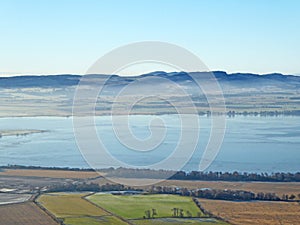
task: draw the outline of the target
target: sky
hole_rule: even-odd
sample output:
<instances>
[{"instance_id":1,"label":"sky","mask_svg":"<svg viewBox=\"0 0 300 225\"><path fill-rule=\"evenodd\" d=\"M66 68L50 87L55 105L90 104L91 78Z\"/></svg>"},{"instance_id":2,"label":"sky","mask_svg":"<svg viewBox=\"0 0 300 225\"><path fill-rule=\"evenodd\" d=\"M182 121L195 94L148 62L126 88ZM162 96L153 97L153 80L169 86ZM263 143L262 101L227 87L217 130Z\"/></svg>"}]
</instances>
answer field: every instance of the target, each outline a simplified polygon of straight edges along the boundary
<instances>
[{"instance_id":1,"label":"sky","mask_svg":"<svg viewBox=\"0 0 300 225\"><path fill-rule=\"evenodd\" d=\"M277 72L287 74L300 74L300 1L296 0L173 0L118 0L0 0L0 76L9 76L23 74L85 74L89 67L99 58L117 47L139 41L162 41L178 45L196 54L210 70L221 70L229 73L236 72L247 72L263 74ZM138 69L132 68L129 73L139 73ZM161 70L161 68L153 66L153 70Z\"/></svg>"}]
</instances>

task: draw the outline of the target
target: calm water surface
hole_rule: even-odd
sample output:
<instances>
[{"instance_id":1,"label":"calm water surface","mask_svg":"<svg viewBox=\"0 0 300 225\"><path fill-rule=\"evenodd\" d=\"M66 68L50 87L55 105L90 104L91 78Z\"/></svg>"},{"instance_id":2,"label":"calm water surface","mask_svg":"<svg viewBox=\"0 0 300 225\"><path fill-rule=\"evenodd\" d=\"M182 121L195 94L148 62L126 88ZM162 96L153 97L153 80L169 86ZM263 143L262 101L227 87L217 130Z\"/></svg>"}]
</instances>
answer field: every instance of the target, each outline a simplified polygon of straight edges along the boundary
<instances>
[{"instance_id":1,"label":"calm water surface","mask_svg":"<svg viewBox=\"0 0 300 225\"><path fill-rule=\"evenodd\" d=\"M226 132L223 144L218 155L215 160L207 170L221 171L274 172L280 171L287 172L293 172L300 171L300 117L244 117L227 118ZM72 118L52 117L30 117L26 118L0 118L0 130L25 129L32 129L47 130L48 132L23 136L12 136L0 138L0 165L14 164L25 165L69 167L89 167L82 156L76 144L73 131ZM166 123L167 130L165 140L157 148L152 151L143 153L130 150L120 143L115 136L111 126L110 117L106 116L96 118L96 124L98 135L113 156L129 164L137 166L146 165L158 162L171 154L176 145L180 135L180 124L177 115L166 115L162 117ZM200 123L200 138L195 152L192 158L184 167L185 170L197 170L203 151L207 143L211 126L210 118L204 117L199 117ZM132 132L139 138L145 138L151 133L147 126L149 122L154 116L143 115L145 116L131 116L130 121L132 121L131 128ZM108 162L103 162L100 166L105 167L115 166ZM185 148L191 147L187 141ZM183 148L181 154L185 154ZM176 157L173 162L176 163Z\"/></svg>"}]
</instances>

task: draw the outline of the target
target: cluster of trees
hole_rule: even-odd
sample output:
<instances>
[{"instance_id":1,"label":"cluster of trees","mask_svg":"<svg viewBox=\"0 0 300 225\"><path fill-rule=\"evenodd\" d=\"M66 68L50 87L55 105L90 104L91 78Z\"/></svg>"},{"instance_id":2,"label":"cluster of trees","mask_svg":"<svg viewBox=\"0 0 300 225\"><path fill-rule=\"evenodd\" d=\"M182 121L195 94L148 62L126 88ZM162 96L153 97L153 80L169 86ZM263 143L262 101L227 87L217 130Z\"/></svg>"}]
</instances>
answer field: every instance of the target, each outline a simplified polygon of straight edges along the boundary
<instances>
[{"instance_id":1,"label":"cluster of trees","mask_svg":"<svg viewBox=\"0 0 300 225\"><path fill-rule=\"evenodd\" d=\"M108 184L100 185L95 183L77 182L71 182L73 183L68 183L54 184L48 187L46 191L49 192L66 192L64 191L70 192L74 192L87 191L96 192L115 191L128 191L132 190L139 191L136 189L134 189L130 187L125 186L121 184L112 184L106 183Z\"/></svg>"},{"instance_id":2,"label":"cluster of trees","mask_svg":"<svg viewBox=\"0 0 300 225\"><path fill-rule=\"evenodd\" d=\"M246 201L254 200L273 201L288 201L293 200L297 197L293 194L289 195L283 195L281 198L274 193L265 193L261 192L257 193L258 194L249 191L239 190L235 190L223 189L225 190L207 188L195 189L191 190L187 188L172 187L166 186L152 186L149 191L150 193L157 194L175 194L183 196L190 196L198 198L202 198L222 200ZM299 199L300 198L300 194L298 194Z\"/></svg>"},{"instance_id":3,"label":"cluster of trees","mask_svg":"<svg viewBox=\"0 0 300 225\"><path fill-rule=\"evenodd\" d=\"M296 197L296 195L292 194L291 195L285 194L283 194L281 199L286 201L290 200L294 200ZM299 200L300 200L300 193L297 195Z\"/></svg>"},{"instance_id":4,"label":"cluster of trees","mask_svg":"<svg viewBox=\"0 0 300 225\"><path fill-rule=\"evenodd\" d=\"M71 183L66 183L54 184L48 187L46 191L47 192L63 192L65 191L70 192L91 191L96 192L100 191L100 187L98 184L92 183L78 182L75 182Z\"/></svg>"},{"instance_id":5,"label":"cluster of trees","mask_svg":"<svg viewBox=\"0 0 300 225\"><path fill-rule=\"evenodd\" d=\"M137 178L167 179L180 180L193 180L216 181L251 181L274 182L300 182L300 172L294 173L285 173L281 172L273 173L251 173L243 172L245 173L237 172L206 172L194 171L188 172L182 171L158 170L145 169L119 168L115 168L111 167L106 169L99 169L98 171L104 172L107 176L114 177ZM0 166L0 169L28 169L51 170L58 170L81 171L95 171L94 169L88 168L80 168L58 167L48 167L32 166L10 165L5 166Z\"/></svg>"},{"instance_id":6,"label":"cluster of trees","mask_svg":"<svg viewBox=\"0 0 300 225\"><path fill-rule=\"evenodd\" d=\"M174 208L171 209L172 215L170 216L180 218L187 217L191 218L192 216L191 212L189 210L185 211L184 210L184 209L174 207ZM154 217L158 215L156 208L151 208L153 209L147 210L145 211L145 215L142 217L145 219L151 219L156 218ZM201 216L201 212L199 212L197 216L199 217Z\"/></svg>"},{"instance_id":7,"label":"cluster of trees","mask_svg":"<svg viewBox=\"0 0 300 225\"><path fill-rule=\"evenodd\" d=\"M244 201L256 199L254 193L248 191L238 190L223 190L205 189L199 189L201 190L197 190L191 193L193 195L192 196L196 197L212 199L229 200L240 200Z\"/></svg>"},{"instance_id":8,"label":"cluster of trees","mask_svg":"<svg viewBox=\"0 0 300 225\"><path fill-rule=\"evenodd\" d=\"M174 208L170 210L172 211L172 217L177 217L181 218L185 217L184 210L180 208ZM192 217L192 215L190 211L188 209L186 212L186 217ZM201 215L201 214L199 211L197 217L200 217Z\"/></svg>"},{"instance_id":9,"label":"cluster of trees","mask_svg":"<svg viewBox=\"0 0 300 225\"><path fill-rule=\"evenodd\" d=\"M245 111L241 112L237 111L231 110L227 112L227 114L229 117L233 117L237 115L250 116L258 116L265 117L269 116L273 117L280 116L289 116L300 115L300 110L290 110L276 111L278 110L272 111L258 111L260 112Z\"/></svg>"},{"instance_id":10,"label":"cluster of trees","mask_svg":"<svg viewBox=\"0 0 300 225\"><path fill-rule=\"evenodd\" d=\"M281 172L268 174L269 173L251 173L243 172L245 173L235 172L207 172L193 171L189 172L181 171L175 172L177 171L161 170L142 169L120 168L109 168L100 170L104 172L109 176L114 177L139 178L145 178L162 179L167 178L177 180L194 180L217 181L251 181L274 182L300 182L300 172L294 173L285 173Z\"/></svg>"},{"instance_id":11,"label":"cluster of trees","mask_svg":"<svg viewBox=\"0 0 300 225\"><path fill-rule=\"evenodd\" d=\"M251 173L243 172L245 173L233 172L203 172L195 171L189 172L179 171L174 174L170 179L185 180L194 180L217 181L251 181L274 182L300 182L300 172L294 173L270 173L272 174L264 173Z\"/></svg>"},{"instance_id":12,"label":"cluster of trees","mask_svg":"<svg viewBox=\"0 0 300 225\"><path fill-rule=\"evenodd\" d=\"M159 214L157 214L157 210L153 208L149 210L147 210L146 209L145 214L143 218L146 219L151 219L152 217L152 219Z\"/></svg>"},{"instance_id":13,"label":"cluster of trees","mask_svg":"<svg viewBox=\"0 0 300 225\"><path fill-rule=\"evenodd\" d=\"M160 170L142 169L122 168L123 167L115 168L111 167L111 168L100 170L103 172L108 176L112 177L116 177L135 178L143 178L162 179L166 179L172 176L175 172L176 171Z\"/></svg>"},{"instance_id":14,"label":"cluster of trees","mask_svg":"<svg viewBox=\"0 0 300 225\"><path fill-rule=\"evenodd\" d=\"M281 198L274 193L262 193L264 192L254 193L249 191L239 190L235 190L223 189L225 190L207 188L195 189L191 189L178 187L162 186L152 186L148 191L149 193L154 194L174 194L184 196L189 196L197 198L202 198L223 200L246 201L253 200L276 201L294 201L296 197L294 194L288 195L284 194ZM75 182L58 184L54 184L42 191L47 192L63 192L67 191L71 192L84 191L100 192L111 191L127 191L133 193L143 191L142 189L135 189L131 187L120 184L108 184L101 185L93 183L80 182ZM153 218L157 213L155 209L151 209L149 212L145 213L145 218ZM176 217L181 214L180 212L184 213L178 209L174 215ZM300 192L297 196L300 200Z\"/></svg>"}]
</instances>

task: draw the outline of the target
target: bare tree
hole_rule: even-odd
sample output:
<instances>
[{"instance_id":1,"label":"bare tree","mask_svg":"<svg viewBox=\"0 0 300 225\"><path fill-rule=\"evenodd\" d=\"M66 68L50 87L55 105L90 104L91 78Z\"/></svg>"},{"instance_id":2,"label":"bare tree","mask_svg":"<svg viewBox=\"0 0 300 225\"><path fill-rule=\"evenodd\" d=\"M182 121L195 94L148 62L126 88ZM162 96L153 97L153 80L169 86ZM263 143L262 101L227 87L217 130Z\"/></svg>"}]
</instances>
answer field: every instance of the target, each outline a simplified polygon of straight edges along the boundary
<instances>
[{"instance_id":1,"label":"bare tree","mask_svg":"<svg viewBox=\"0 0 300 225\"><path fill-rule=\"evenodd\" d=\"M152 209L152 218L154 218L157 214L157 213L156 209Z\"/></svg>"},{"instance_id":2,"label":"bare tree","mask_svg":"<svg viewBox=\"0 0 300 225\"><path fill-rule=\"evenodd\" d=\"M184 213L183 212L184 210L183 209L179 209L180 213L179 211L179 217L182 217L180 218L184 217Z\"/></svg>"},{"instance_id":3,"label":"bare tree","mask_svg":"<svg viewBox=\"0 0 300 225\"><path fill-rule=\"evenodd\" d=\"M144 218L149 219L151 218L151 211L150 210L146 210L145 213L145 214Z\"/></svg>"},{"instance_id":4,"label":"bare tree","mask_svg":"<svg viewBox=\"0 0 300 225\"><path fill-rule=\"evenodd\" d=\"M179 217L178 216L179 209L178 208L174 208L170 210L173 211L173 215L171 216L175 217Z\"/></svg>"}]
</instances>

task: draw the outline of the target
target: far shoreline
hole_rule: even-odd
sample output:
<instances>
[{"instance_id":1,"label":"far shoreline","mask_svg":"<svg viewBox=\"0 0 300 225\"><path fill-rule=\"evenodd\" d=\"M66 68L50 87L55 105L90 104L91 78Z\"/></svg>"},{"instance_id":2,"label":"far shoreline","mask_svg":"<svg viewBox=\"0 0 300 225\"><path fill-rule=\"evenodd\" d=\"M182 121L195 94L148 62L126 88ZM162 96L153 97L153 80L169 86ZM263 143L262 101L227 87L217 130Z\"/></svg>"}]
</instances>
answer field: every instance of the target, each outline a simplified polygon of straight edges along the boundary
<instances>
[{"instance_id":1,"label":"far shoreline","mask_svg":"<svg viewBox=\"0 0 300 225\"><path fill-rule=\"evenodd\" d=\"M9 129L5 130L0 130L0 138L4 137L13 136L25 136L33 134L44 133L48 131L44 130L28 129L15 129L17 130L12 129Z\"/></svg>"},{"instance_id":2,"label":"far shoreline","mask_svg":"<svg viewBox=\"0 0 300 225\"><path fill-rule=\"evenodd\" d=\"M213 114L213 115L205 113L194 114L192 113L185 113L180 115L196 115L197 115L201 117L205 117L209 118L213 116L217 117L220 116L224 116L227 118L247 118L245 117L254 118L275 118L296 117L300 117L300 114L297 113L285 114L282 113L276 114L273 112L271 112L275 114L255 113L249 112L251 113L237 113L233 115L232 115L228 113L224 114L220 113ZM72 115L55 115L51 114L47 115L42 114L44 115L0 115L0 119L11 118L47 118L45 117L54 118L72 118L77 117L81 118L86 117L91 117L91 116L79 115L76 116ZM117 116L163 116L174 115L178 115L180 114L174 113L136 113L124 114L120 113L116 114L104 113L103 114L99 114L93 115L93 117Z\"/></svg>"},{"instance_id":3,"label":"far shoreline","mask_svg":"<svg viewBox=\"0 0 300 225\"><path fill-rule=\"evenodd\" d=\"M91 172L101 174L108 178L127 179L149 179L168 180L195 181L218 182L250 182L257 183L255 182L270 183L300 183L300 171L296 172L284 172L274 171L271 173L260 173L240 171L227 172L209 171L185 171L181 170L177 171L163 169L157 170L152 169L134 168L117 167L101 168L83 168L67 167L35 166L15 165L0 165L0 173L6 170L18 170L29 171L33 170L38 171L62 171L85 172ZM226 176L221 179L222 174ZM195 172L197 174L195 177ZM210 176L213 174L211 178Z\"/></svg>"}]
</instances>

